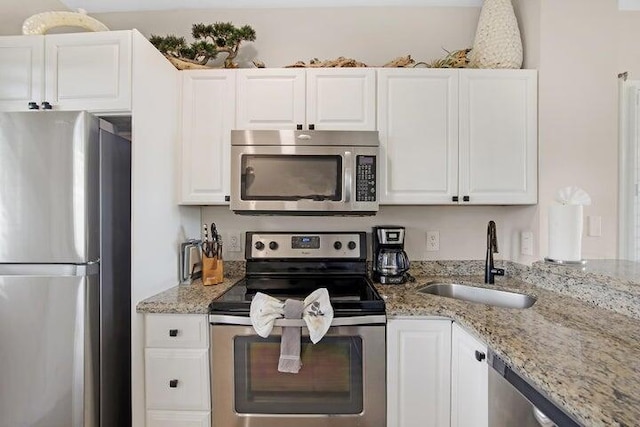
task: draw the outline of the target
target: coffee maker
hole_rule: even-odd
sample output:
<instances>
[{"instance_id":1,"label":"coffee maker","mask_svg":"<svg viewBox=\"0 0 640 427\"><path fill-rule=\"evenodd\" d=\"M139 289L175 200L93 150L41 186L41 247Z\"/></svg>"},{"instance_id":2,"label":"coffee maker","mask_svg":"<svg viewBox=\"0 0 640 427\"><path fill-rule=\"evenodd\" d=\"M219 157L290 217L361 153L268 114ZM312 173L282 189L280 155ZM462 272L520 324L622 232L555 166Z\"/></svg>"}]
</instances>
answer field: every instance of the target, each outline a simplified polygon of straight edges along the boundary
<instances>
[{"instance_id":1,"label":"coffee maker","mask_svg":"<svg viewBox=\"0 0 640 427\"><path fill-rule=\"evenodd\" d=\"M372 231L373 237L373 279L382 284L401 284L406 282L408 277L409 263L408 257L404 249L404 245L405 227L397 226L375 226Z\"/></svg>"}]
</instances>

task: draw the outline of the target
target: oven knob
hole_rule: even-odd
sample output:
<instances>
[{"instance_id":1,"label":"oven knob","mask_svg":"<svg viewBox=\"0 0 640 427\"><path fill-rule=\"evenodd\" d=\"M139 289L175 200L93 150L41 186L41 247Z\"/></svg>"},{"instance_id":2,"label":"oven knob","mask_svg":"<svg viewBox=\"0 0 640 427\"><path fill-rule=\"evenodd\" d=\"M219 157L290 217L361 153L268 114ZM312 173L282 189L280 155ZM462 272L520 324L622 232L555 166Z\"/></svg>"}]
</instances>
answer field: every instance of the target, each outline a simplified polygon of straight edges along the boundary
<instances>
[{"instance_id":1,"label":"oven knob","mask_svg":"<svg viewBox=\"0 0 640 427\"><path fill-rule=\"evenodd\" d=\"M269 248L272 250L274 250L278 249L278 243L274 241L271 241L269 244Z\"/></svg>"},{"instance_id":2,"label":"oven knob","mask_svg":"<svg viewBox=\"0 0 640 427\"><path fill-rule=\"evenodd\" d=\"M256 245L254 245L257 250L263 250L265 246L263 242L259 241L254 244Z\"/></svg>"},{"instance_id":3,"label":"oven knob","mask_svg":"<svg viewBox=\"0 0 640 427\"><path fill-rule=\"evenodd\" d=\"M342 247L342 243L340 241L336 241L333 246L336 250L340 250Z\"/></svg>"},{"instance_id":4,"label":"oven knob","mask_svg":"<svg viewBox=\"0 0 640 427\"><path fill-rule=\"evenodd\" d=\"M350 241L348 244L348 248L351 250L354 250L356 247L356 243L354 241Z\"/></svg>"}]
</instances>

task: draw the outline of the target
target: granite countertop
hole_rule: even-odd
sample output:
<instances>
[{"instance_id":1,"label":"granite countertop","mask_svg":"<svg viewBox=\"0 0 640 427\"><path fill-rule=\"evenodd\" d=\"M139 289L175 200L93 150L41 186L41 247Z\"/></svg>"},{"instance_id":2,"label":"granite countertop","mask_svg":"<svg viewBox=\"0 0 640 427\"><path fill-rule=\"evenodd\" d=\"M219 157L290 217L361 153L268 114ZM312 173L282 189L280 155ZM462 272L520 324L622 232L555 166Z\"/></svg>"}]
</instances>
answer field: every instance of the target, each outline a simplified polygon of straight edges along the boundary
<instances>
[{"instance_id":1,"label":"granite countertop","mask_svg":"<svg viewBox=\"0 0 640 427\"><path fill-rule=\"evenodd\" d=\"M388 316L444 316L452 319L489 346L519 374L585 426L615 425L624 426L637 425L640 416L640 320L592 306L584 302L514 279L497 278L495 288L520 292L536 296L539 300L529 309L507 309L478 304L432 295L420 293L416 290L431 281L468 283L484 286L482 277L467 276L453 277L432 277L420 276L415 282L404 285L375 285L386 301Z\"/></svg>"},{"instance_id":2,"label":"granite countertop","mask_svg":"<svg viewBox=\"0 0 640 427\"><path fill-rule=\"evenodd\" d=\"M495 285L484 285L482 276L450 276L452 270L471 275L481 263L476 262L456 263L439 262L415 266L416 281L403 285L375 285L385 299L388 316L437 316L451 318L486 344L526 380L585 426L637 426L640 419L640 322L635 298L640 297L637 270L623 262L627 276L618 279L612 269L615 263L593 263L590 270L579 270L556 266L536 265L519 274L513 264L508 270L518 276L509 278L497 277ZM204 287L200 281L187 285L180 285L140 302L136 311L146 313L181 313L206 314L211 301L229 289L242 276L238 270L238 275L226 278L222 284ZM529 309L508 309L478 304L416 292L419 288L431 281L466 283L525 293L536 296L538 301ZM603 301L601 284L590 283L591 278L602 276L604 270L611 272L613 284L607 289L609 301ZM620 313L608 308L608 304L622 307Z\"/></svg>"},{"instance_id":3,"label":"granite countertop","mask_svg":"<svg viewBox=\"0 0 640 427\"><path fill-rule=\"evenodd\" d=\"M225 277L224 282L218 285L204 286L201 280L197 280L189 284L179 285L139 302L136 307L136 311L142 313L204 314L208 314L209 310L209 304L234 285L241 277Z\"/></svg>"}]
</instances>

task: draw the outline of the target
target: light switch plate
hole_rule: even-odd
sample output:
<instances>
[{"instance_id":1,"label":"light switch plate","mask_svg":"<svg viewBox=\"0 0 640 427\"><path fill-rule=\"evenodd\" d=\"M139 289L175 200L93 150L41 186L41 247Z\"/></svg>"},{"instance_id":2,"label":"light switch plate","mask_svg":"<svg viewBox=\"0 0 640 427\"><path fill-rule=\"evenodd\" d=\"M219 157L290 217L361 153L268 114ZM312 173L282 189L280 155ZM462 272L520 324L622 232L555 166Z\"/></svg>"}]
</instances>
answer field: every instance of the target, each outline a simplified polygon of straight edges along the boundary
<instances>
[{"instance_id":1,"label":"light switch plate","mask_svg":"<svg viewBox=\"0 0 640 427\"><path fill-rule=\"evenodd\" d=\"M533 256L533 233L530 231L522 231L521 236L520 244L521 248L520 253L523 255Z\"/></svg>"},{"instance_id":2,"label":"light switch plate","mask_svg":"<svg viewBox=\"0 0 640 427\"><path fill-rule=\"evenodd\" d=\"M602 235L602 220L601 216L588 216L588 236L597 237L603 236Z\"/></svg>"}]
</instances>

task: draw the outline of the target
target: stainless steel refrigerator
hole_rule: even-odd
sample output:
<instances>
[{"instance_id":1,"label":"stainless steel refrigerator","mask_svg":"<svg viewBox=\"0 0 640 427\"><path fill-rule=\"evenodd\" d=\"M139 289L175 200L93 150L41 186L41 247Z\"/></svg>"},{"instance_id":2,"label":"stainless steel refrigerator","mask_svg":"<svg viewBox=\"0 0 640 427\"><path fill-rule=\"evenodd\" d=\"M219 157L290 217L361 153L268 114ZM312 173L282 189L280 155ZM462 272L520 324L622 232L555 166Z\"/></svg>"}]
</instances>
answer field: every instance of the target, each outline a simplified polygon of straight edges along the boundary
<instances>
[{"instance_id":1,"label":"stainless steel refrigerator","mask_svg":"<svg viewBox=\"0 0 640 427\"><path fill-rule=\"evenodd\" d=\"M85 112L45 112L0 113L0 427L60 427L127 426L131 424L130 321L131 316L130 275L130 205L131 146L129 141L117 135L110 124Z\"/></svg>"}]
</instances>

